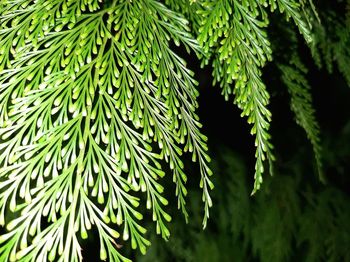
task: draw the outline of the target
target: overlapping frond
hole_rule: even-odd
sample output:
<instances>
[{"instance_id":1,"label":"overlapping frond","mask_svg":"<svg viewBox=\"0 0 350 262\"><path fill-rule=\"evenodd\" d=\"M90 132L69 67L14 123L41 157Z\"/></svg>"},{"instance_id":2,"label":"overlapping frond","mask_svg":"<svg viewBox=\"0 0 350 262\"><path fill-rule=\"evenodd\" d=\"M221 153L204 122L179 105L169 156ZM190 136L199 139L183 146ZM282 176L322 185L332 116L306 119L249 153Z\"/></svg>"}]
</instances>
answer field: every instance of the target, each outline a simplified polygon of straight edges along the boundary
<instances>
[{"instance_id":1,"label":"overlapping frond","mask_svg":"<svg viewBox=\"0 0 350 262\"><path fill-rule=\"evenodd\" d=\"M0 221L2 226L6 225L9 232L1 237L0 261L82 261L80 239L87 238L92 227L98 231L100 242L100 259L112 261L127 261L120 253L115 239L120 235L125 240L130 240L133 249L139 248L143 254L150 243L144 236L146 229L139 223L143 216L137 209L140 202L135 193L140 190L146 197L145 206L151 210L158 234L167 239L170 233L166 225L171 218L164 209L168 202L162 195L164 190L160 179L165 175L161 162L168 162L173 174L179 206L185 215L186 177L181 156L183 151L191 151L194 161L199 162L205 207L204 226L209 215L210 200L209 191L213 186L209 179L211 172L208 166L209 158L207 154L206 138L200 131L200 124L195 112L198 94L193 74L186 66L185 61L170 49L170 41L184 45L189 50L198 51L199 47L196 41L188 32L187 20L155 0L133 1L112 1L105 3L96 0L64 1L46 1L12 0L2 2L0 13L1 20L0 37L1 52L0 93ZM7 215L10 210L17 218L12 219Z\"/></svg>"},{"instance_id":2,"label":"overlapping frond","mask_svg":"<svg viewBox=\"0 0 350 262\"><path fill-rule=\"evenodd\" d=\"M300 60L299 55L294 54L291 59L289 64L281 64L279 67L281 74L281 79L286 86L291 97L290 106L295 115L295 119L298 125L300 125L305 131L308 138L312 145L318 171L321 180L324 180L322 169L322 150L320 142L320 128L315 116L315 111L312 102L312 97L310 91L310 87L306 78L307 69Z\"/></svg>"},{"instance_id":3,"label":"overlapping frond","mask_svg":"<svg viewBox=\"0 0 350 262\"><path fill-rule=\"evenodd\" d=\"M269 94L261 78L261 70L268 60L272 60L272 53L265 29L269 22L265 8L269 6L272 12L277 9L281 12L286 14L287 19L292 18L307 42L312 41L308 26L301 16L300 4L294 1L251 1L221 0L219 1L202 1L203 10L198 11L203 17L198 39L206 54L204 62L208 64L210 57L213 61L213 69L214 83L219 82L226 100L233 94L235 103L242 111L242 116L248 117L248 123L252 124L251 134L255 135L256 156L254 192L260 188L264 166L263 162L268 159L270 163L274 160L269 129L271 118L271 114L267 107L269 102Z\"/></svg>"},{"instance_id":4,"label":"overlapping frond","mask_svg":"<svg viewBox=\"0 0 350 262\"><path fill-rule=\"evenodd\" d=\"M350 12L345 12L344 17L342 17L331 11L329 11L321 17L323 23L315 22L313 28L314 42L311 50L316 63L320 67L325 66L329 72L333 72L333 67L336 65L338 69L343 75L349 86L350 84L350 52L348 47L350 43Z\"/></svg>"},{"instance_id":5,"label":"overlapping frond","mask_svg":"<svg viewBox=\"0 0 350 262\"><path fill-rule=\"evenodd\" d=\"M198 31L201 25L202 18L198 11L203 9L203 8L201 4L202 0L165 0L166 5L173 10L182 14L189 20L191 28L191 30L194 34L198 34Z\"/></svg>"},{"instance_id":6,"label":"overlapping frond","mask_svg":"<svg viewBox=\"0 0 350 262\"><path fill-rule=\"evenodd\" d=\"M167 224L172 219L167 211L168 200L164 196L163 177L167 175L164 170L171 170L178 205L187 220L186 201L186 177L182 154L189 151L193 161L199 163L201 196L204 206L203 226L206 226L212 201L209 193L213 186L207 151L207 137L200 132L201 124L196 113L198 92L194 75L174 46L181 46L201 59L203 65L212 63L214 84L219 83L226 101L231 97L251 126L251 134L255 136L256 158L253 194L261 187L266 160L271 166L274 158L270 132L271 113L268 108L270 95L262 79L262 70L273 54L267 31L270 12L280 11L288 20L292 20L305 40L311 47L317 62L321 65L323 56L329 71L335 62L350 84L349 26L350 12L345 14L345 20L329 15L332 28L306 18L310 9L317 16L312 0L133 0L51 0L4 0L0 5L0 226L6 226L8 232L0 237L0 261L82 261L81 243L94 229L99 235L100 259L112 261L128 261L119 251L120 241L130 241L132 248L145 252L150 243L146 238L139 205L144 205L151 214L158 234L168 240L170 233ZM319 127L315 118L305 68L296 55L290 62L279 65L282 78L291 96L291 108L299 125L304 128L312 144L318 168L321 169L321 149L319 141ZM258 243L253 249L261 253L262 247ZM263 219L276 219L277 215L273 214ZM288 252L275 255L285 257ZM329 39L329 30L335 31ZM311 24L315 30L310 34Z\"/></svg>"}]
</instances>

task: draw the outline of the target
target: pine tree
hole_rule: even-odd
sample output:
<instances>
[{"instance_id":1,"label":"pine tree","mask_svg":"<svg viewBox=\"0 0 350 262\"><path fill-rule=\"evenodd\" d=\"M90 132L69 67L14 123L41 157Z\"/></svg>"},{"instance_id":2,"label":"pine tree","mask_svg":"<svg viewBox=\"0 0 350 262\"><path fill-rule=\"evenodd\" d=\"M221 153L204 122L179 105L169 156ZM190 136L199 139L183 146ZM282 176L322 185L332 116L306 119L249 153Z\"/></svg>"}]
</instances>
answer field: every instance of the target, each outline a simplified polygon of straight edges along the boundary
<instances>
[{"instance_id":1,"label":"pine tree","mask_svg":"<svg viewBox=\"0 0 350 262\"><path fill-rule=\"evenodd\" d=\"M143 206L150 211L158 234L167 240L171 234L167 224L171 221L164 192L163 176L172 176L178 206L187 221L186 201L187 191L183 152L188 152L199 167L199 183L204 212L202 224L206 227L212 202L210 192L214 187L206 137L201 130L202 125L197 114L198 82L179 51L182 47L203 65L212 64L214 84L218 83L226 100L231 98L251 125L251 134L255 136L256 158L253 193L261 188L267 159L271 174L274 157L270 131L271 113L268 107L270 95L262 79L262 71L267 62L272 61L273 53L268 35L271 14L277 10L293 23L286 24L288 28L296 27L321 67L323 56L329 66L334 60L347 78L350 55L346 47L349 41L348 20L337 22L337 42L329 47L326 29L319 22L315 7L311 2L292 0L139 0L50 0L5 0L0 3L0 223L8 231L0 236L0 261L82 261L81 243L96 229L99 239L101 260L116 261L129 261L119 250L121 241L130 241L132 249L138 249L144 254L150 242L145 235L147 231L142 221L147 212L141 212ZM304 129L314 149L317 166L322 170L322 153L319 135L319 127L315 117L309 87L303 76L307 71L293 49L291 64L279 64L281 77L291 95L291 109L295 114L297 123Z\"/></svg>"}]
</instances>

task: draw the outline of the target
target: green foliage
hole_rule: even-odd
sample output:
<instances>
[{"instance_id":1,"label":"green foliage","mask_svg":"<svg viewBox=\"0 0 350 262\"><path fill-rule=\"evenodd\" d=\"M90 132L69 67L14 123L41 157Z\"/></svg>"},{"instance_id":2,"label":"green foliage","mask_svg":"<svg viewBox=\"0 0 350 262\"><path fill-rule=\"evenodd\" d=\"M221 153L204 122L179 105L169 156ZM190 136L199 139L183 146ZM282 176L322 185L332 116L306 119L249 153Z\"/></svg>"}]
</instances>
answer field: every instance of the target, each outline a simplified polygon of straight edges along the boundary
<instances>
[{"instance_id":1,"label":"green foliage","mask_svg":"<svg viewBox=\"0 0 350 262\"><path fill-rule=\"evenodd\" d=\"M350 214L348 206L348 199L340 192L333 188L320 192L317 196L309 191L306 195L306 198L311 208L305 212L300 228L298 243L307 243L309 250L308 256L306 261L318 261L322 260L329 261L350 261L350 253L347 247L350 245L350 240L349 236L350 230L349 224ZM313 244L316 238L319 242L317 244Z\"/></svg>"},{"instance_id":2,"label":"green foliage","mask_svg":"<svg viewBox=\"0 0 350 262\"><path fill-rule=\"evenodd\" d=\"M146 196L146 207L151 210L157 233L167 240L170 234L166 225L171 219L165 208L168 202L162 195L164 189L160 180L165 174L160 160L167 162L173 174L179 206L185 214L186 177L181 156L183 151L191 151L193 161L199 161L205 208L204 227L208 218L211 201L208 190L213 187L209 179L211 172L207 164L210 159L206 153L206 137L198 130L201 126L195 113L198 93L192 72L186 67L186 63L170 47L170 40L198 53L199 46L190 34L186 20L157 1L112 1L109 5L94 1L39 1L20 0L2 2L1 13L1 57L0 134L1 138L0 179L0 218L1 225L6 225L9 232L1 237L0 261L24 260L54 261L57 257L60 261L78 261L82 259L79 236L83 239L87 238L91 227L97 228L100 239L100 258L113 261L128 260L121 256L114 239L122 235L123 240L130 240L133 249L139 248L143 254L150 243L144 236L146 229L138 222L144 216L136 210L140 202L135 192L140 191ZM10 210L15 218L4 217Z\"/></svg>"},{"instance_id":3,"label":"green foliage","mask_svg":"<svg viewBox=\"0 0 350 262\"><path fill-rule=\"evenodd\" d=\"M331 186L319 188L303 177L307 170L300 160L305 157L306 152L300 151L294 160L283 167L279 166L274 179L267 179L262 190L253 199L249 197L250 186L247 182L247 173L242 159L231 151L221 149L217 152L213 168L215 173L220 173L221 177L214 178L216 189L212 200L221 204L214 206L212 212L217 215L209 227L209 231L201 232L196 224L200 218L200 210L193 204L190 208L193 214L194 221L185 227L182 221L174 220L170 228L175 233L168 243L155 242L145 256L137 257L137 261L145 262L152 261L158 262L167 261L170 256L173 261L224 261L349 261L350 252L348 248L350 239L350 230L349 226L350 212L348 207L349 197L337 188Z\"/></svg>"},{"instance_id":4,"label":"green foliage","mask_svg":"<svg viewBox=\"0 0 350 262\"><path fill-rule=\"evenodd\" d=\"M322 174L322 149L320 143L320 134L319 125L315 118L315 113L312 104L312 99L310 91L310 87L306 78L307 68L303 64L297 54L294 54L291 59L289 65L278 65L281 71L281 75L283 83L287 86L291 99L290 106L291 104L291 110L294 112L296 121L305 131L313 147L316 163L319 175L321 180L325 180Z\"/></svg>"},{"instance_id":5,"label":"green foliage","mask_svg":"<svg viewBox=\"0 0 350 262\"><path fill-rule=\"evenodd\" d=\"M81 245L94 231L98 234L100 259L111 261L130 261L118 250L122 242L129 241L132 249L139 249L143 255L150 244L146 236L144 216L150 213L157 234L167 240L170 235L168 224L171 220L164 177L172 175L177 203L187 221L186 199L187 191L183 152L189 152L193 162L199 163L201 196L204 207L203 227L206 227L212 200L209 192L213 189L206 136L201 131L202 125L196 112L199 93L194 75L179 52L182 48L206 65L210 63L213 67L214 84L219 83L226 101L233 95L235 103L252 126L251 134L255 136L256 158L253 194L261 187L266 159L271 165L274 158L270 131L271 113L268 108L270 96L262 79L262 71L267 62L272 60L273 52L267 30L272 12L277 10L294 23L306 42L311 45L315 59L320 62L323 56L329 65L336 60L339 69L348 78L350 55L346 48L350 38L346 26L350 20L333 21L337 26L336 40L328 38L328 26L318 24L313 2L290 0L164 0L106 0L5 0L0 3L0 225L8 230L0 236L0 261L79 261L83 259ZM268 260L281 260L290 255L292 251L281 247L292 241L298 218L299 207L293 189L297 183L288 178L284 183L292 184L290 190L275 189L281 196L273 201L296 203L282 212L276 202L268 214L259 209L262 204L250 207L249 191L239 167L241 178L227 184L228 198L216 199L225 207L241 200L241 205L226 209L234 219L217 224L224 230L227 226L237 242L242 235L246 244L240 255L251 246L253 253ZM321 148L319 142L319 129L311 104L310 90L304 77L306 70L299 58L294 56L290 63L279 64L282 78L291 96L291 107L313 146L317 165L321 169ZM291 226L286 228L281 224L265 227L265 221L273 221L290 218ZM242 218L255 223L253 229L239 223ZM270 239L265 230L276 230L278 238ZM214 248L212 256L222 255L219 248ZM233 168L229 160L225 160L229 170ZM264 242L272 242L271 246L265 249ZM330 244L339 240L330 236ZM336 247L327 253L331 258ZM264 235L262 243L256 236Z\"/></svg>"},{"instance_id":6,"label":"green foliage","mask_svg":"<svg viewBox=\"0 0 350 262\"><path fill-rule=\"evenodd\" d=\"M269 23L266 7L270 7L272 12L278 8L281 13L285 13L287 19L292 18L307 42L311 42L311 36L307 25L302 18L299 2L282 0L274 1L239 1L221 0L219 1L202 1L203 9L198 12L204 17L199 32L198 39L206 55L204 63L208 63L210 56L213 60L213 71L214 83L219 82L226 100L228 100L230 95L234 93L234 102L242 111L242 116L248 117L248 123L252 124L251 134L255 135L256 156L254 193L259 189L263 180L262 175L264 168L263 162L268 159L271 165L274 158L272 151L273 147L271 143L269 130L271 118L271 114L267 107L270 96L261 78L261 69L272 57L272 52L267 34L265 30Z\"/></svg>"},{"instance_id":7,"label":"green foliage","mask_svg":"<svg viewBox=\"0 0 350 262\"><path fill-rule=\"evenodd\" d=\"M334 65L334 63L342 74L350 87L350 51L348 47L350 43L350 1L347 1L346 7L346 11L342 14L337 13L330 8L326 12L322 13L321 20L322 18L322 23L314 23L314 31L313 29L314 41L312 47L312 53L319 67L326 66L327 70L332 74Z\"/></svg>"}]
</instances>

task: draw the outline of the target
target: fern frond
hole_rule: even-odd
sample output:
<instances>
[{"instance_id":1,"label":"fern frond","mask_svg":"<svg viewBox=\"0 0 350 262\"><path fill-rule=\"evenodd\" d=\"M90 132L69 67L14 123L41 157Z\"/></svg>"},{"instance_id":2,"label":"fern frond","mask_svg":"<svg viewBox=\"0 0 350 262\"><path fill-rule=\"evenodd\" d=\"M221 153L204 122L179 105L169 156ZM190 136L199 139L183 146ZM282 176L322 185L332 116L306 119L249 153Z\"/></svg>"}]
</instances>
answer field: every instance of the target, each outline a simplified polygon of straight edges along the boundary
<instances>
[{"instance_id":1,"label":"fern frond","mask_svg":"<svg viewBox=\"0 0 350 262\"><path fill-rule=\"evenodd\" d=\"M278 8L281 13L286 13L287 20L292 18L307 42L311 42L311 36L308 25L302 17L300 4L295 1L276 0L262 1L235 1L222 0L218 1L201 1L203 8L199 12L203 18L199 33L198 39L206 55L203 60L204 65L208 63L209 59L213 59L213 69L214 83L219 82L227 101L232 93L235 97L234 102L242 111L242 116L248 117L248 123L252 124L251 134L255 135L256 156L254 193L260 188L262 181L262 174L264 170L264 162L267 158L270 163L274 160L270 138L269 128L271 119L271 114L267 107L269 100L269 94L261 78L261 69L271 58L272 53L265 29L268 24L268 15L264 8L270 6L271 12Z\"/></svg>"},{"instance_id":2,"label":"fern frond","mask_svg":"<svg viewBox=\"0 0 350 262\"><path fill-rule=\"evenodd\" d=\"M201 12L203 16L203 23L200 29L199 41L206 53L212 54L213 58L214 76L214 82L219 82L223 90L223 94L227 100L231 94L236 95L234 101L242 111L242 116L248 116L248 122L253 125L251 133L256 135L255 144L257 148L255 155L257 159L255 167L255 181L253 193L260 188L262 181L262 174L264 170L263 163L265 159L273 160L274 158L271 152L272 146L270 142L270 136L268 132L271 114L266 107L269 100L269 95L261 79L261 73L260 69L271 56L271 51L269 42L263 29L267 24L266 20L258 20L258 16L261 11L260 6L250 6L245 2L241 3L237 1L232 2L223 0L215 3L211 2L204 3L205 11ZM230 87L235 80L234 89Z\"/></svg>"},{"instance_id":3,"label":"fern frond","mask_svg":"<svg viewBox=\"0 0 350 262\"><path fill-rule=\"evenodd\" d=\"M191 31L196 34L197 34L201 24L201 17L199 13L202 9L202 5L199 3L202 2L198 0L192 1L194 0L165 0L166 5L171 9L175 11L179 12L185 16L189 21L191 26Z\"/></svg>"},{"instance_id":4,"label":"fern frond","mask_svg":"<svg viewBox=\"0 0 350 262\"><path fill-rule=\"evenodd\" d=\"M297 124L301 126L305 130L306 134L312 145L319 176L322 182L324 179L322 169L322 149L320 143L320 130L319 125L315 117L315 111L312 104L312 97L310 91L310 87L306 78L307 70L301 61L298 55L294 54L291 59L289 64L278 65L281 73L281 79L286 86L291 97L291 101L290 103L291 109L294 113Z\"/></svg>"},{"instance_id":5,"label":"fern frond","mask_svg":"<svg viewBox=\"0 0 350 262\"><path fill-rule=\"evenodd\" d=\"M287 19L287 20L292 19L295 24L298 28L300 33L302 34L304 38L307 43L311 43L312 41L312 36L310 30L310 26L306 23L305 18L302 17L301 6L301 5L300 1L291 0L269 0L269 4L271 8L271 12L277 9L277 6L280 12L285 14ZM313 7L312 1L310 1L310 5Z\"/></svg>"},{"instance_id":6,"label":"fern frond","mask_svg":"<svg viewBox=\"0 0 350 262\"><path fill-rule=\"evenodd\" d=\"M100 259L114 261L128 261L119 252L115 239L121 236L125 241L130 239L132 248L145 252L150 243L144 236L146 229L139 223L143 216L137 209L140 202L135 192L140 191L146 195L145 206L151 210L157 233L166 239L171 235L166 225L171 219L164 207L169 203L162 195L164 190L160 179L165 176L161 161L168 162L173 174L179 206L185 214L186 178L181 157L183 151L192 152L194 161L199 161L205 211L203 223L205 227L211 204L209 193L213 186L209 178L211 174L205 136L201 134L199 119L195 113L198 93L193 75L182 58L170 49L170 38L190 51L200 52L197 42L190 34L187 20L155 0L133 1L113 1L104 4L99 1L37 1L18 0L3 2L0 11L1 22L0 37L1 48L0 97L0 197L0 222L10 231L1 239L0 260L9 261L82 261L79 234L84 240L93 226L97 230L100 240ZM19 217L14 219L7 218L8 211Z\"/></svg>"},{"instance_id":7,"label":"fern frond","mask_svg":"<svg viewBox=\"0 0 350 262\"><path fill-rule=\"evenodd\" d=\"M344 19L331 11L327 11L321 18L326 22L321 24L316 22L313 27L314 28L313 33L315 41L312 46L312 53L317 65L320 67L325 66L329 72L333 72L334 65L336 65L338 69L342 74L349 86L350 84L350 52L348 47L350 43L350 24L349 22L350 12L345 13L345 19Z\"/></svg>"}]
</instances>

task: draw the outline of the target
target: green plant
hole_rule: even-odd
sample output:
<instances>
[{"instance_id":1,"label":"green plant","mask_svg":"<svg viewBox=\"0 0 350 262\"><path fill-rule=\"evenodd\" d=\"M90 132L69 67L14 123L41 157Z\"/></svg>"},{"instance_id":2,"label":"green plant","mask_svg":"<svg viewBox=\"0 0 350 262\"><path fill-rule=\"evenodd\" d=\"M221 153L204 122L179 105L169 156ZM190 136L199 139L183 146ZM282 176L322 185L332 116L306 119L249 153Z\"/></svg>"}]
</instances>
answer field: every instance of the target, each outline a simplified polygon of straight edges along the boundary
<instances>
[{"instance_id":1,"label":"green plant","mask_svg":"<svg viewBox=\"0 0 350 262\"><path fill-rule=\"evenodd\" d=\"M190 195L197 201L190 201L191 222L187 225L179 219L175 219L170 227L173 234L168 244L155 240L146 255L137 257L135 261L146 262L153 262L174 261L182 261L189 262L202 261L206 262L219 261L225 262L234 261L308 261L312 262L321 261L350 261L350 253L348 247L350 243L350 229L349 225L350 213L348 206L349 196L337 187L330 185L326 187L312 182L312 177L305 176L309 169L302 160L308 154L304 146L294 155L290 162L276 167L276 176L267 180L262 189L253 199L249 195L250 188L244 158L221 145L217 142L213 164L213 171L221 176L215 176L214 181L217 192L226 192L213 194L213 201L220 204L214 205L212 212L216 215L205 232L200 232L200 210L196 205L200 197L200 192L193 188ZM348 141L349 134L344 138Z\"/></svg>"},{"instance_id":2,"label":"green plant","mask_svg":"<svg viewBox=\"0 0 350 262\"><path fill-rule=\"evenodd\" d=\"M137 209L140 204L150 210L158 234L167 240L170 234L167 224L171 219L167 209L168 200L163 196L164 188L161 180L168 171L172 173L176 189L177 205L187 220L186 201L187 189L182 154L189 151L193 161L199 163L204 211L203 226L206 226L212 201L209 194L213 186L207 151L207 137L200 132L201 124L196 113L198 92L194 75L180 56L178 46L194 53L203 65L212 63L214 83L219 82L226 100L234 94L234 102L252 125L251 134L255 135L256 156L254 194L261 186L265 160L274 161L269 129L272 114L268 111L269 94L261 78L261 71L267 61L272 61L272 51L266 30L269 23L269 11L278 10L295 24L316 55L318 46L325 42L312 35L310 23L318 24L313 4L291 0L222 0L218 1L156 0L133 1L129 0L100 1L96 0L8 0L1 1L0 8L0 224L9 231L0 236L0 261L79 261L83 260L80 244L94 227L98 232L101 260L128 261L120 253L116 239L130 240L132 248L145 252L150 243L145 237L146 229L141 222L144 214ZM296 57L293 69L281 64L282 77L292 97L291 106L298 122L305 130L314 148L317 163L321 170L321 150L319 142L319 130L311 104L310 94L300 72L306 71ZM346 63L336 54L339 68L346 68Z\"/></svg>"}]
</instances>

